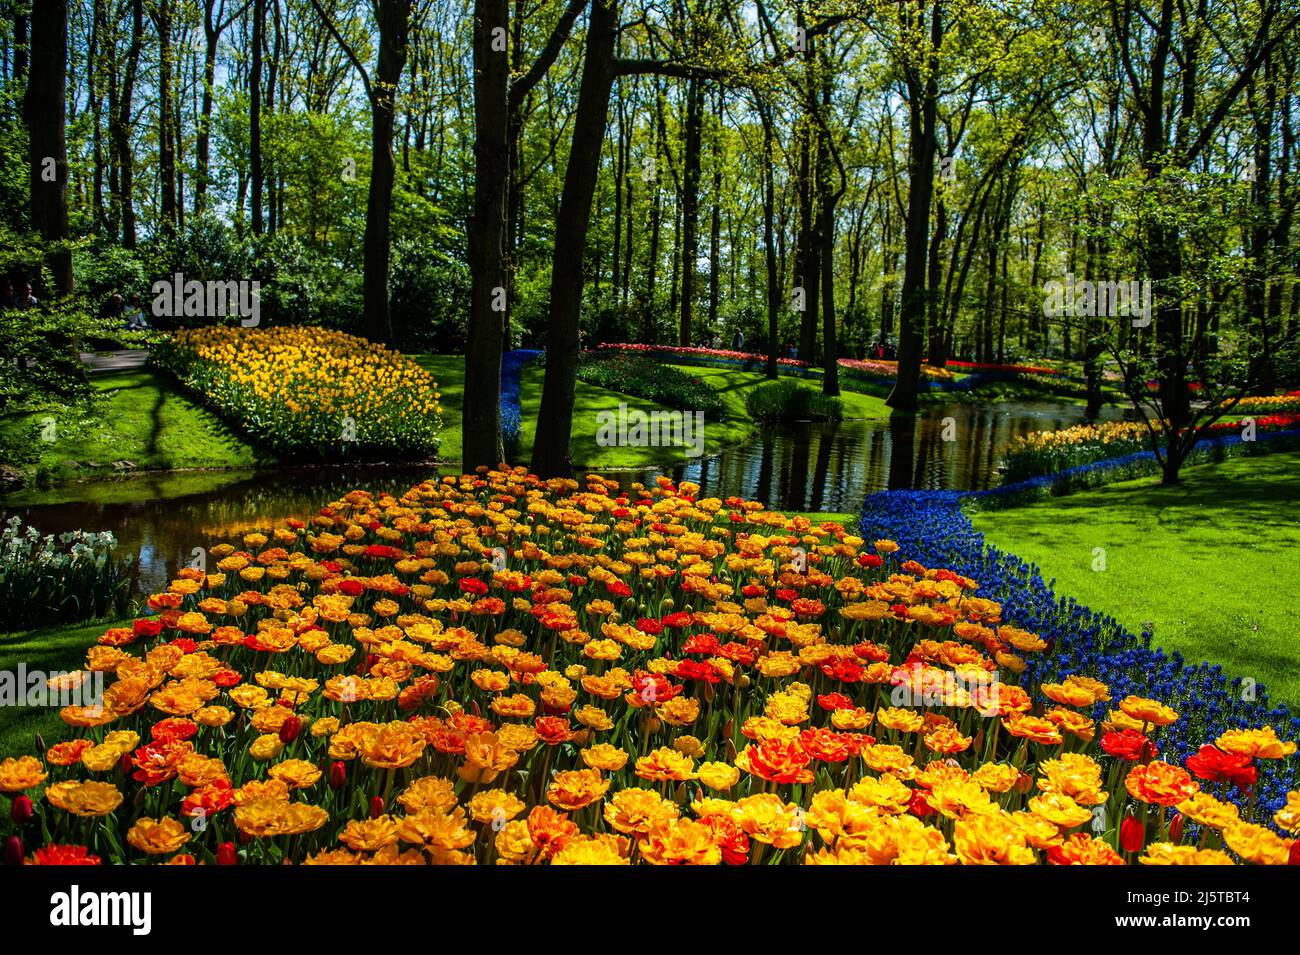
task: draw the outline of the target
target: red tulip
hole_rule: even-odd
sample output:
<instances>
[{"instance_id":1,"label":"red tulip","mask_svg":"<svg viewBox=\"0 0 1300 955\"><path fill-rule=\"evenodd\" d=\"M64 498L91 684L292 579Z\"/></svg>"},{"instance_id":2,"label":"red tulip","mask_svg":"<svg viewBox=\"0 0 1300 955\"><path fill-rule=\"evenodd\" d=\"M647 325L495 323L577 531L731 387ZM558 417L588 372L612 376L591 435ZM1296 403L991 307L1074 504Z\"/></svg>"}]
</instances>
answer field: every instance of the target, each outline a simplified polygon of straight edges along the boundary
<instances>
[{"instance_id":1,"label":"red tulip","mask_svg":"<svg viewBox=\"0 0 1300 955\"><path fill-rule=\"evenodd\" d=\"M908 811L919 818L923 819L935 814L936 810L931 806L923 789L914 790L908 806Z\"/></svg>"},{"instance_id":2,"label":"red tulip","mask_svg":"<svg viewBox=\"0 0 1300 955\"><path fill-rule=\"evenodd\" d=\"M119 767L122 772L130 777L134 770L134 765L131 753L124 753L119 762Z\"/></svg>"},{"instance_id":3,"label":"red tulip","mask_svg":"<svg viewBox=\"0 0 1300 955\"><path fill-rule=\"evenodd\" d=\"M346 783L347 771L346 764L342 761L336 761L331 764L329 773L328 782L331 789L338 790Z\"/></svg>"},{"instance_id":4,"label":"red tulip","mask_svg":"<svg viewBox=\"0 0 1300 955\"><path fill-rule=\"evenodd\" d=\"M371 798L370 807L370 817L374 819L384 814L385 805L383 798L379 796L376 796Z\"/></svg>"},{"instance_id":5,"label":"red tulip","mask_svg":"<svg viewBox=\"0 0 1300 955\"><path fill-rule=\"evenodd\" d=\"M1181 813L1175 813L1173 816L1169 826L1169 836L1171 841L1176 844L1181 842L1185 824L1185 816Z\"/></svg>"},{"instance_id":6,"label":"red tulip","mask_svg":"<svg viewBox=\"0 0 1300 955\"><path fill-rule=\"evenodd\" d=\"M282 743L289 744L293 742L298 736L302 727L301 721L298 717L290 715L282 724L279 731L279 737Z\"/></svg>"},{"instance_id":7,"label":"red tulip","mask_svg":"<svg viewBox=\"0 0 1300 955\"><path fill-rule=\"evenodd\" d=\"M1127 852L1140 852L1145 846L1145 826L1136 816L1128 815L1122 822L1120 830L1120 846Z\"/></svg>"},{"instance_id":8,"label":"red tulip","mask_svg":"<svg viewBox=\"0 0 1300 955\"><path fill-rule=\"evenodd\" d=\"M17 836L10 836L4 840L3 857L4 864L9 865L22 865L24 857L24 847L21 838Z\"/></svg>"},{"instance_id":9,"label":"red tulip","mask_svg":"<svg viewBox=\"0 0 1300 955\"><path fill-rule=\"evenodd\" d=\"M235 843L228 841L220 844L217 849L216 860L218 865L227 866L232 866L237 864L237 853Z\"/></svg>"},{"instance_id":10,"label":"red tulip","mask_svg":"<svg viewBox=\"0 0 1300 955\"><path fill-rule=\"evenodd\" d=\"M1289 850L1288 865L1300 865L1300 838L1294 840Z\"/></svg>"},{"instance_id":11,"label":"red tulip","mask_svg":"<svg viewBox=\"0 0 1300 955\"><path fill-rule=\"evenodd\" d=\"M11 817L14 822L21 825L27 822L32 818L34 813L32 801L26 794L16 796L13 801L11 809Z\"/></svg>"}]
</instances>

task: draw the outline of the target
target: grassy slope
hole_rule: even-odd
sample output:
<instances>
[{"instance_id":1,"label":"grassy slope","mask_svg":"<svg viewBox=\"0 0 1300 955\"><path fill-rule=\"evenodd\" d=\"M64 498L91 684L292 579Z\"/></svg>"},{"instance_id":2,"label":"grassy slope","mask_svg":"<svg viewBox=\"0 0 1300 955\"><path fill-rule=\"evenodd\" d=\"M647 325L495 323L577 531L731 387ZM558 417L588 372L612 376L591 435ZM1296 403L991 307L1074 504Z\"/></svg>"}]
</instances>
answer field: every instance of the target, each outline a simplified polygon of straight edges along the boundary
<instances>
[{"instance_id":1,"label":"grassy slope","mask_svg":"<svg viewBox=\"0 0 1300 955\"><path fill-rule=\"evenodd\" d=\"M159 372L142 370L94 376L96 396L89 410L75 413L62 408L0 416L0 448L10 448L29 482L39 475L42 482L56 483L126 470L165 470L207 468L247 468L272 462L269 456L260 454ZM647 414L666 408L644 400L578 381L571 449L574 462L586 467L633 468L677 463L684 457L681 448L601 448L596 442L597 412L616 409L620 401ZM705 421L706 454L745 441L754 427L745 409L745 393L766 380L761 373L685 367L686 371L699 375L722 394L728 412L723 419ZM450 462L460 461L463 360L462 356L416 355L412 358L436 377L442 397L444 427L440 458ZM521 391L524 420L522 444L525 457L530 451L543 378L543 369L537 365L524 372ZM853 418L885 417L889 411L879 398L845 391L842 397L846 416ZM57 441L32 445L31 435L47 415L55 418ZM114 468L115 462L130 462L130 467Z\"/></svg>"},{"instance_id":2,"label":"grassy slope","mask_svg":"<svg viewBox=\"0 0 1300 955\"><path fill-rule=\"evenodd\" d=\"M87 649L114 621L0 634L0 669L16 670L21 661L29 671L41 670L46 672L76 670L83 665ZM66 729L55 708L2 707L0 711L0 757L35 753L34 734L40 732L50 744L66 736ZM113 681L108 677L106 685Z\"/></svg>"},{"instance_id":3,"label":"grassy slope","mask_svg":"<svg viewBox=\"0 0 1300 955\"><path fill-rule=\"evenodd\" d=\"M646 413L668 409L654 403L579 381L576 388L572 435L570 449L575 465L592 468L638 468L670 463L681 458L682 450L671 448L600 447L596 442L597 413L606 410L616 411L620 401ZM462 448L461 416L463 404L464 360L462 356L416 355L412 358L433 375L438 384L443 410L443 427L440 457L449 462L459 462ZM540 405L544 371L540 364L534 364L523 372L520 392L523 423L521 434L521 457L526 461L531 453L537 413ZM743 440L750 432L750 423L729 422L706 422L706 454Z\"/></svg>"},{"instance_id":4,"label":"grassy slope","mask_svg":"<svg viewBox=\"0 0 1300 955\"><path fill-rule=\"evenodd\" d=\"M1300 638L1291 591L1300 574L1300 472L1300 455L1279 453L1187 468L1183 487L1164 489L1150 479L1127 481L1022 508L973 514L971 519L988 541L1039 565L1046 579L1056 578L1056 590L1096 610L1108 613L1136 631L1151 622L1156 644L1192 659L1222 663L1229 674L1250 677L1269 688L1270 698L1300 705ZM1105 548L1105 571L1092 571L1094 548Z\"/></svg>"},{"instance_id":5,"label":"grassy slope","mask_svg":"<svg viewBox=\"0 0 1300 955\"><path fill-rule=\"evenodd\" d=\"M727 416L743 420L750 420L745 404L747 393L754 388L768 381L764 373L737 370L679 365L681 371L700 377L721 394L726 405ZM843 413L846 418L889 418L890 410L881 397L843 390L840 396ZM820 381L807 381L807 387L820 389Z\"/></svg>"},{"instance_id":6,"label":"grassy slope","mask_svg":"<svg viewBox=\"0 0 1300 955\"><path fill-rule=\"evenodd\" d=\"M678 463L684 458L681 448L600 447L596 442L598 412L616 410L620 401L647 414L668 409L655 403L579 381L576 386L571 452L575 464L590 468L635 468ZM683 371L700 376L723 396L727 415L721 420L705 419L706 455L746 440L755 427L745 408L745 393L766 380L762 373L680 366ZM459 461L461 449L460 418L464 360L461 356L417 355L412 358L434 375L442 395L444 423L441 457L449 461ZM522 431L521 446L525 460L531 451L544 374L541 364L535 364L524 370L521 382ZM854 418L888 417L888 409L880 398L845 391L842 397L846 416Z\"/></svg>"},{"instance_id":7,"label":"grassy slope","mask_svg":"<svg viewBox=\"0 0 1300 955\"><path fill-rule=\"evenodd\" d=\"M211 467L237 468L255 465L260 456L213 415L195 404L163 375L146 370L96 375L91 380L96 393L88 411L73 412L61 407L0 417L0 447L13 448L29 477L40 471L49 481L69 480L115 470L115 462L129 462L135 471ZM55 418L55 441L30 445L31 436L47 416Z\"/></svg>"}]
</instances>

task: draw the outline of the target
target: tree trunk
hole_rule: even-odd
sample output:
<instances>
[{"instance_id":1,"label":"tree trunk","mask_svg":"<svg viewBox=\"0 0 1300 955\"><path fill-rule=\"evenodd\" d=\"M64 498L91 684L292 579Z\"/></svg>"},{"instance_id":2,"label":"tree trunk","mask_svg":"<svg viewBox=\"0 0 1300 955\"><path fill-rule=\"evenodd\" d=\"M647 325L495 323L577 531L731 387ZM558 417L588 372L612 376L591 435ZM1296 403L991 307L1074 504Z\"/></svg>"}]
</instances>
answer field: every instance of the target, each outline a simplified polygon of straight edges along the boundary
<instances>
[{"instance_id":1,"label":"tree trunk","mask_svg":"<svg viewBox=\"0 0 1300 955\"><path fill-rule=\"evenodd\" d=\"M379 48L374 87L371 94L372 132L371 169L363 247L363 324L367 337L374 341L392 342L392 331L388 298L388 277L391 247L390 238L391 201L396 169L396 161L392 146L395 123L396 91L405 65L412 0L381 0L377 7L379 32Z\"/></svg>"},{"instance_id":2,"label":"tree trunk","mask_svg":"<svg viewBox=\"0 0 1300 955\"><path fill-rule=\"evenodd\" d=\"M12 10L13 32L13 78L20 84L26 75L29 61L29 16L24 4L16 3L9 4Z\"/></svg>"},{"instance_id":3,"label":"tree trunk","mask_svg":"<svg viewBox=\"0 0 1300 955\"><path fill-rule=\"evenodd\" d=\"M556 224L551 282L545 377L531 463L535 472L544 477L567 476L573 472L569 453L580 342L580 318L583 282L583 260L607 119L608 105L614 77L614 55L619 12L617 0L593 0L590 9L584 59L572 140Z\"/></svg>"},{"instance_id":4,"label":"tree trunk","mask_svg":"<svg viewBox=\"0 0 1300 955\"><path fill-rule=\"evenodd\" d=\"M941 196L937 202L935 231L929 245L928 274L927 281L928 293L927 312L928 334L928 358L931 365L944 367L947 358L944 347L945 338L943 333L940 304L940 282L942 275L942 248L947 235L948 220L946 204Z\"/></svg>"},{"instance_id":5,"label":"tree trunk","mask_svg":"<svg viewBox=\"0 0 1300 955\"><path fill-rule=\"evenodd\" d=\"M805 123L801 133L798 194L800 203L800 234L796 256L799 273L796 284L802 287L803 295L798 352L799 359L812 365L816 356L817 327L820 305L820 244L818 236L818 217L816 211L815 163L812 142L813 134L811 123Z\"/></svg>"},{"instance_id":6,"label":"tree trunk","mask_svg":"<svg viewBox=\"0 0 1300 955\"><path fill-rule=\"evenodd\" d=\"M772 119L769 110L760 104L760 115L762 120L764 139L764 167L762 173L762 196L765 264L767 280L766 299L767 305L768 351L765 377L775 380L779 375L778 361L781 344L779 340L779 317L781 301L781 285L778 270L774 222L775 205L774 154L774 136Z\"/></svg>"},{"instance_id":7,"label":"tree trunk","mask_svg":"<svg viewBox=\"0 0 1300 955\"><path fill-rule=\"evenodd\" d=\"M712 329L719 329L720 267L721 201L723 155L720 154L723 148L721 129L723 117L723 99L721 87L716 93L716 117L718 125L716 144L712 154L714 164L710 232L709 312L709 324Z\"/></svg>"},{"instance_id":8,"label":"tree trunk","mask_svg":"<svg viewBox=\"0 0 1300 955\"><path fill-rule=\"evenodd\" d=\"M42 0L34 5L31 15L31 61L23 106L29 134L29 173L32 224L47 247L67 242L69 230L67 202L68 169L66 145L66 81L68 46L68 3L64 0ZM72 252L66 247L47 250L46 261L51 274L51 293L68 296L73 290Z\"/></svg>"},{"instance_id":9,"label":"tree trunk","mask_svg":"<svg viewBox=\"0 0 1300 955\"><path fill-rule=\"evenodd\" d=\"M254 236L261 236L264 230L263 215L263 189L264 177L261 144L261 114L265 8L266 0L253 0L252 46L249 79L250 200L251 226Z\"/></svg>"},{"instance_id":10,"label":"tree trunk","mask_svg":"<svg viewBox=\"0 0 1300 955\"><path fill-rule=\"evenodd\" d=\"M470 474L479 466L493 467L504 461L500 416L500 390L503 325L503 311L494 307L507 292L506 231L510 171L508 86L511 66L506 51L493 49L494 30L504 35L509 15L508 0L475 0L473 54L474 58L475 172L474 209L469 238L469 259L472 278L471 311L467 338L463 414L463 471Z\"/></svg>"},{"instance_id":11,"label":"tree trunk","mask_svg":"<svg viewBox=\"0 0 1300 955\"><path fill-rule=\"evenodd\" d=\"M693 339L693 304L698 262L698 223L703 101L703 86L701 81L693 77L688 81L685 137L683 165L683 192L682 211L683 221L681 289L679 343L683 347L691 347Z\"/></svg>"},{"instance_id":12,"label":"tree trunk","mask_svg":"<svg viewBox=\"0 0 1300 955\"><path fill-rule=\"evenodd\" d=\"M104 0L93 0L91 7L91 34L87 53L86 68L90 109L92 113L92 153L94 164L92 192L92 219L96 233L103 229L106 219L104 196L104 184L106 165L103 147L102 130L103 95L100 80L101 71L100 64L107 26L105 22Z\"/></svg>"},{"instance_id":13,"label":"tree trunk","mask_svg":"<svg viewBox=\"0 0 1300 955\"><path fill-rule=\"evenodd\" d=\"M899 341L897 375L894 387L885 402L893 409L915 412L917 405L926 311L926 276L930 211L933 192L934 161L937 144L935 135L938 91L937 66L934 62L943 37L942 7L936 0L931 10L930 40L927 55L932 61L924 81L909 80L909 127L910 143L908 208L905 229L905 252L899 321Z\"/></svg>"},{"instance_id":14,"label":"tree trunk","mask_svg":"<svg viewBox=\"0 0 1300 955\"><path fill-rule=\"evenodd\" d=\"M137 242L136 220L133 203L134 173L134 162L131 144L131 131L134 87L143 43L143 0L132 0L132 36L124 66L118 108L111 118L110 136L117 163L119 191L114 198L116 217L120 224L122 246L127 249L135 249Z\"/></svg>"},{"instance_id":15,"label":"tree trunk","mask_svg":"<svg viewBox=\"0 0 1300 955\"><path fill-rule=\"evenodd\" d=\"M155 21L159 43L159 77L158 81L159 191L160 226L163 233L169 235L175 234L177 218L176 211L176 168L173 107L174 67L172 45L173 6L170 0L163 0L158 6Z\"/></svg>"}]
</instances>

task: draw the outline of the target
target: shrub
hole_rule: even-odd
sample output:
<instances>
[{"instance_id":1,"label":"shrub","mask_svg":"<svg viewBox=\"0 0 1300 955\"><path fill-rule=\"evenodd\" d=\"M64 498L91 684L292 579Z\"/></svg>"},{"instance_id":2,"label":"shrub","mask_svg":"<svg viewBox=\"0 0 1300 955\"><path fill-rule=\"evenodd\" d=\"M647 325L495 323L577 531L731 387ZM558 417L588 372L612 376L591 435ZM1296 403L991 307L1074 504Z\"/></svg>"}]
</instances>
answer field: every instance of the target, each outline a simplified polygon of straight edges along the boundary
<instances>
[{"instance_id":1,"label":"shrub","mask_svg":"<svg viewBox=\"0 0 1300 955\"><path fill-rule=\"evenodd\" d=\"M804 420L838 420L843 416L840 398L825 395L815 389L790 379L780 379L757 386L746 396L746 408L754 419L764 422L786 422Z\"/></svg>"},{"instance_id":2,"label":"shrub","mask_svg":"<svg viewBox=\"0 0 1300 955\"><path fill-rule=\"evenodd\" d=\"M705 380L652 359L636 355L602 351L584 353L579 363L578 376L581 380L618 392L652 401L671 408L701 412L712 417L722 417L725 407L721 398Z\"/></svg>"},{"instance_id":3,"label":"shrub","mask_svg":"<svg viewBox=\"0 0 1300 955\"><path fill-rule=\"evenodd\" d=\"M42 535L33 527L24 527L17 516L9 519L0 535L0 605L6 609L0 629L15 630L47 626L112 615L120 616L128 610L131 591L131 560L115 560L112 555L116 540L111 533L68 532L58 536Z\"/></svg>"}]
</instances>

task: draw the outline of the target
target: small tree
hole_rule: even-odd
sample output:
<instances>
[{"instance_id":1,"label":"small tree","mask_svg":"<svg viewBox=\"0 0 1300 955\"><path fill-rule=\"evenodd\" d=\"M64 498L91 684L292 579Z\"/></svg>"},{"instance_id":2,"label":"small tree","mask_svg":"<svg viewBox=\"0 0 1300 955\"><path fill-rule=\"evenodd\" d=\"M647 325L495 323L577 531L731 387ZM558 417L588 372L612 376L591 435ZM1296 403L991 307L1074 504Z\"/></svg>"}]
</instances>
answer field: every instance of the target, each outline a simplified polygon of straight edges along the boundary
<instances>
[{"instance_id":1,"label":"small tree","mask_svg":"<svg viewBox=\"0 0 1300 955\"><path fill-rule=\"evenodd\" d=\"M1178 484L1185 460L1216 423L1231 414L1244 397L1268 391L1276 380L1295 380L1298 371L1297 326L1271 331L1245 319L1240 289L1254 266L1232 238L1251 212L1249 187L1223 173L1177 174L1169 172L1153 181L1139 175L1098 186L1113 199L1121 224L1127 218L1140 236L1177 229L1180 272L1158 284L1148 276L1110 275L1064 290L1065 324L1077 330L1080 341L1111 359L1123 392L1147 426L1152 449L1160 465L1163 485ZM1186 332L1175 336L1160 333L1160 314ZM1133 265L1147 260L1141 248Z\"/></svg>"}]
</instances>

